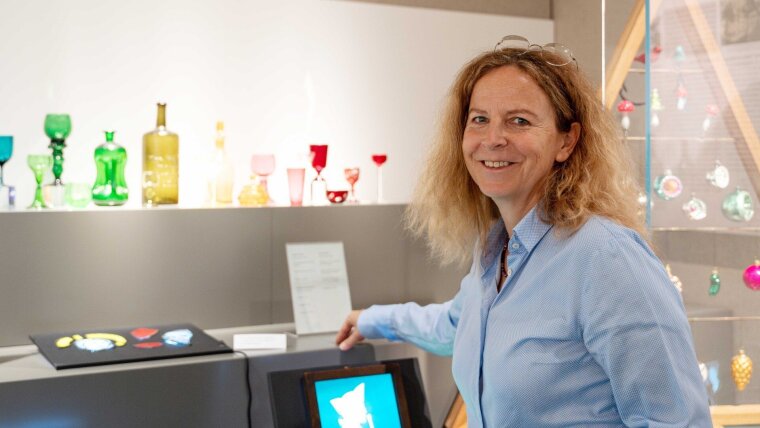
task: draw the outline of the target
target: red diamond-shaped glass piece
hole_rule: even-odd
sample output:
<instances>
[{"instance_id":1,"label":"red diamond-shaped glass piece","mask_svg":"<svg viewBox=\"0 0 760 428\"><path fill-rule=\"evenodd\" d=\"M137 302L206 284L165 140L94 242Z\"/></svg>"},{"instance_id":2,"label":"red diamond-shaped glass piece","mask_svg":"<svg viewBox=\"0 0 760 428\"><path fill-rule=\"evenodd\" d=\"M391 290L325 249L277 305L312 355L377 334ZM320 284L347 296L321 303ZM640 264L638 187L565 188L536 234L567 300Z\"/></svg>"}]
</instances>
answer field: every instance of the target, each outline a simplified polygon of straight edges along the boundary
<instances>
[{"instance_id":1,"label":"red diamond-shaped glass piece","mask_svg":"<svg viewBox=\"0 0 760 428\"><path fill-rule=\"evenodd\" d=\"M144 349L150 349L159 347L163 346L163 342L140 342L142 343L138 343L134 344L134 347Z\"/></svg>"}]
</instances>

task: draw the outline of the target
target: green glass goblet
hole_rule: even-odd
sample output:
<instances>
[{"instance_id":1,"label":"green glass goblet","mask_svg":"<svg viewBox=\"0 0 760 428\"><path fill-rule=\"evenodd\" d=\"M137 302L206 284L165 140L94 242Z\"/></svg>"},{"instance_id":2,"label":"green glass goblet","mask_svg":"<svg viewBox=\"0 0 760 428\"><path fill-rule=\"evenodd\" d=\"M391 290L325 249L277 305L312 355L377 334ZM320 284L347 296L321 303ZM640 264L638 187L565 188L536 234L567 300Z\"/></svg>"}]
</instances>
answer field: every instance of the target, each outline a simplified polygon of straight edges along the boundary
<instances>
[{"instance_id":1,"label":"green glass goblet","mask_svg":"<svg viewBox=\"0 0 760 428\"><path fill-rule=\"evenodd\" d=\"M45 116L44 129L46 134L51 140L49 147L52 149L54 158L53 171L55 179L53 185L62 185L61 176L63 169L63 150L66 146L65 139L70 135L72 127L70 115L66 114L48 114Z\"/></svg>"},{"instance_id":2,"label":"green glass goblet","mask_svg":"<svg viewBox=\"0 0 760 428\"><path fill-rule=\"evenodd\" d=\"M42 185L41 185L45 172L51 169L53 162L53 157L50 155L28 155L27 159L27 163L35 176L36 184L35 197L33 203L27 208L32 209L38 209L47 208L42 191Z\"/></svg>"}]
</instances>

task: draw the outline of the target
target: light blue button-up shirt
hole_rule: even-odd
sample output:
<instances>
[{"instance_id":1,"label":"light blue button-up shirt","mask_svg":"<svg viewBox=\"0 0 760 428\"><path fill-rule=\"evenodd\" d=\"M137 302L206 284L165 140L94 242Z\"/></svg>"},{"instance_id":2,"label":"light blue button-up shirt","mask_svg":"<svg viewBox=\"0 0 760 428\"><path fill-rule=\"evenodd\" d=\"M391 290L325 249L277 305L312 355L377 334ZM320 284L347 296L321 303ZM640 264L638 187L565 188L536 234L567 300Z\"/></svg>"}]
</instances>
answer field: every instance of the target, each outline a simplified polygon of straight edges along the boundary
<instances>
[{"instance_id":1,"label":"light blue button-up shirt","mask_svg":"<svg viewBox=\"0 0 760 428\"><path fill-rule=\"evenodd\" d=\"M484 251L476 250L471 271L463 278L459 292L451 302L422 306L412 303L371 307L361 313L357 326L364 337L407 341L439 355L453 355L452 373L467 407L468 427L670 427L712 427L706 393L701 378L682 301L658 259L638 234L609 220L593 216L574 235L562 235L540 219L534 207L515 228L509 240L508 267L512 270L500 293L496 289L500 268L500 253L507 235L502 221L491 229Z\"/></svg>"}]
</instances>

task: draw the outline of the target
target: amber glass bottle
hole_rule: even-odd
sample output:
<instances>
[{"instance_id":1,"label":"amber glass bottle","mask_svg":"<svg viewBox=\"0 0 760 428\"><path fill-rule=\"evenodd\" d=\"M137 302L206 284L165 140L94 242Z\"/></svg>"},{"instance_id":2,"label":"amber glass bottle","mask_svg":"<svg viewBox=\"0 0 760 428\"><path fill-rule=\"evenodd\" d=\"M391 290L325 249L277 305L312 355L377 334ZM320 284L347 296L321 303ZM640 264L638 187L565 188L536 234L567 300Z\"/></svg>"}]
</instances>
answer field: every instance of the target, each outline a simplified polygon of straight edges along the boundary
<instances>
[{"instance_id":1,"label":"amber glass bottle","mask_svg":"<svg viewBox=\"0 0 760 428\"><path fill-rule=\"evenodd\" d=\"M166 127L166 103L158 103L156 129L145 134L143 138L143 175L142 180L143 204L147 206L166 204L177 204L179 200L178 196L179 168L179 139L178 135L169 131Z\"/></svg>"}]
</instances>

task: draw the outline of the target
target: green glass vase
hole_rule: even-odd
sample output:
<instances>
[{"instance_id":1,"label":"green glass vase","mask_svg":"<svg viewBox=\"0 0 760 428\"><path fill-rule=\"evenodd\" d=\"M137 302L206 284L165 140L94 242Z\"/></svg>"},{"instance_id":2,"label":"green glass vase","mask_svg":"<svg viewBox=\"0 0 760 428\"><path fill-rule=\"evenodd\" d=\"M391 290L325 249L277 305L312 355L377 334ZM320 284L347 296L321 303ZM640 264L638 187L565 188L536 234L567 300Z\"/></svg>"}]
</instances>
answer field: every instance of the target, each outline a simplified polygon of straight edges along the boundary
<instances>
[{"instance_id":1,"label":"green glass vase","mask_svg":"<svg viewBox=\"0 0 760 428\"><path fill-rule=\"evenodd\" d=\"M127 160L127 154L125 149L114 142L114 131L105 131L106 142L100 145L95 149L94 156L97 172L96 181L92 188L92 199L95 204L99 206L117 206L122 205L127 202L129 193L125 177L125 168Z\"/></svg>"}]
</instances>

